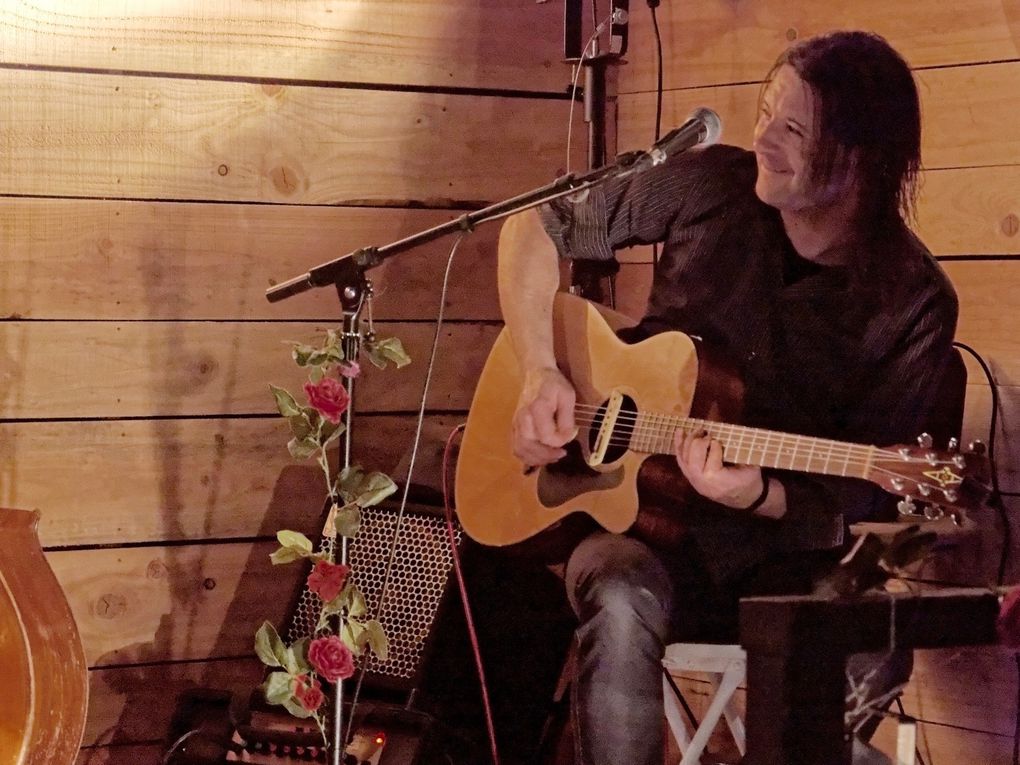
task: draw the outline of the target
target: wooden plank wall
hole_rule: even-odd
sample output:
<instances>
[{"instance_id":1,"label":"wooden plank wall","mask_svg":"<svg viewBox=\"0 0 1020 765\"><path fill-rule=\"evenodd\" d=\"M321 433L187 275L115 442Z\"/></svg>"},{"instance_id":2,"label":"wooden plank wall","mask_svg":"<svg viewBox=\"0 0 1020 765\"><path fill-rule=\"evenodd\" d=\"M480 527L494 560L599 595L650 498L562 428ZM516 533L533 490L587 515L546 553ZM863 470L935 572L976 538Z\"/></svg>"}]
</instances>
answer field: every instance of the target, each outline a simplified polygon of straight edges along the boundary
<instances>
[{"instance_id":1,"label":"wooden plank wall","mask_svg":"<svg viewBox=\"0 0 1020 765\"><path fill-rule=\"evenodd\" d=\"M997 443L998 467L1014 528L1005 582L1020 581L1020 524L1016 520L1020 482L1020 347L1014 319L1020 306L1020 103L1020 4L990 0L887 2L879 0L732 2L728 0L698 0L685 3L663 3L658 10L664 50L663 130L681 123L693 109L704 104L718 111L724 123L723 141L749 147L761 79L788 42L835 28L867 28L886 36L914 67L920 88L925 125L923 152L925 169L917 230L950 274L962 300L958 339L973 347L988 361L1000 387L1001 407ZM989 648L919 653L915 675L905 701L908 711L922 719L921 744L926 763L1009 764L1016 710L1017 671L1011 653ZM618 131L620 151L647 147L653 139L655 107L655 50L650 13L643 2L631 8L630 54L619 78ZM1004 534L994 514L972 518L977 528L940 555L938 564L922 572L927 577L981 585L994 581ZM991 396L979 367L969 362L969 386L964 438L988 438ZM631 311L640 311L649 286L648 252L634 251L620 274L622 301ZM879 736L891 754L891 724Z\"/></svg>"},{"instance_id":2,"label":"wooden plank wall","mask_svg":"<svg viewBox=\"0 0 1020 765\"><path fill-rule=\"evenodd\" d=\"M271 571L268 559L278 527L315 531L323 492L316 468L291 462L266 384L298 384L285 341L309 338L340 316L336 295L323 289L271 306L263 296L265 288L358 247L389 242L549 181L565 163L570 71L561 61L561 6L524 0L334 0L235 0L230 3L69 0L41 3L6 0L0 4L0 355L0 506L42 509L41 538L81 628L91 669L92 698L81 762L96 763L156 762L177 692L196 685L249 691L261 674L251 659L253 632L262 620L282 618L299 572ZM374 269L376 331L401 337L416 362L402 372L367 373L359 387L356 459L388 471L410 446L449 239ZM488 225L466 240L454 269L428 417L441 429L462 421L480 365L498 329L493 257L498 226Z\"/></svg>"}]
</instances>

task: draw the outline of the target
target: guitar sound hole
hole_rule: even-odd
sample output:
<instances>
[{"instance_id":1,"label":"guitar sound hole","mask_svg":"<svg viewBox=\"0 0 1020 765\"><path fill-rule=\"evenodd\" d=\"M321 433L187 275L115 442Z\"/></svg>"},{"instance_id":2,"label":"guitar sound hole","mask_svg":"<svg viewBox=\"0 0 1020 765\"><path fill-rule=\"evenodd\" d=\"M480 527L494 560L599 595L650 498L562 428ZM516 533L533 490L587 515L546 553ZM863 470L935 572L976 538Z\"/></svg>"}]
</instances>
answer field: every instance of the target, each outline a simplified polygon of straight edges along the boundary
<instances>
[{"instance_id":1,"label":"guitar sound hole","mask_svg":"<svg viewBox=\"0 0 1020 765\"><path fill-rule=\"evenodd\" d=\"M628 450L631 437L636 423L637 409L635 401L630 396L623 396L621 406L606 453L603 464L611 463L621 458ZM607 403L603 402L594 416L592 426L589 432L589 450L594 451L596 445L597 437L605 418Z\"/></svg>"}]
</instances>

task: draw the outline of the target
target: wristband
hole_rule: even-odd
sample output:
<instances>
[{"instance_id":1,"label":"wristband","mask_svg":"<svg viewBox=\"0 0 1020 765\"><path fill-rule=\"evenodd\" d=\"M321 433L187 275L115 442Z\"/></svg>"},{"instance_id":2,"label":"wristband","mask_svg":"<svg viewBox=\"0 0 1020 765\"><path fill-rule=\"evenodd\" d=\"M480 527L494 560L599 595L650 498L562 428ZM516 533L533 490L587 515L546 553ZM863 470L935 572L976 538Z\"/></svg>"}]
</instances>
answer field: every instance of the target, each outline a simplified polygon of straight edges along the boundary
<instances>
[{"instance_id":1,"label":"wristband","mask_svg":"<svg viewBox=\"0 0 1020 765\"><path fill-rule=\"evenodd\" d=\"M762 473L763 487L759 496L748 506L743 510L746 512L754 512L764 504L769 494L771 479L767 474Z\"/></svg>"}]
</instances>

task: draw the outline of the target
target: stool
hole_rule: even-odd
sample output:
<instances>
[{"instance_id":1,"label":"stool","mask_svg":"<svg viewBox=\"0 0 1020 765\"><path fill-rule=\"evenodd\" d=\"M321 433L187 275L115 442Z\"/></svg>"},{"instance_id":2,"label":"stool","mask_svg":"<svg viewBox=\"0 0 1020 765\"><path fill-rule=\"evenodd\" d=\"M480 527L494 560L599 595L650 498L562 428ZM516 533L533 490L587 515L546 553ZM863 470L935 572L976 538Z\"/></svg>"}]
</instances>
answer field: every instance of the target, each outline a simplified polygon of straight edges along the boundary
<instances>
[{"instance_id":1,"label":"stool","mask_svg":"<svg viewBox=\"0 0 1020 765\"><path fill-rule=\"evenodd\" d=\"M676 643L667 645L662 663L665 672L695 671L708 674L714 690L709 706L693 737L689 737L677 695L668 678L663 676L664 711L670 729L682 753L681 765L696 765L720 717L724 716L741 756L746 753L746 741L744 724L733 702L733 695L746 676L747 653L738 645L724 644Z\"/></svg>"}]
</instances>

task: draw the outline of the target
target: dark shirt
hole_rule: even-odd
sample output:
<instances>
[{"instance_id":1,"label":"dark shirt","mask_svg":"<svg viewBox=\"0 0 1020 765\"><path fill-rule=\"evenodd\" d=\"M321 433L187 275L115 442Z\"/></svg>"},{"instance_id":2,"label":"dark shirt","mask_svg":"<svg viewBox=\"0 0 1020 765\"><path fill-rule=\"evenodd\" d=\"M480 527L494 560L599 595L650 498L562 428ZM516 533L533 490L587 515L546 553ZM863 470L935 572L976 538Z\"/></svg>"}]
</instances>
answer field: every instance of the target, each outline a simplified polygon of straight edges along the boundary
<instances>
[{"instance_id":1,"label":"dark shirt","mask_svg":"<svg viewBox=\"0 0 1020 765\"><path fill-rule=\"evenodd\" d=\"M954 290L933 256L905 226L882 239L846 245L845 263L862 258L867 247L899 262L893 300L862 279L853 279L848 266L821 266L798 256L787 236L778 210L760 202L755 193L756 166L753 153L733 147L717 146L676 155L660 166L628 178L604 183L577 203L562 202L541 212L545 227L563 257L607 259L620 247L658 242L663 244L645 315L629 340L675 329L703 338L736 362L746 384L744 424L787 432L881 446L912 442L920 432L950 354L959 306ZM706 513L693 531L708 560L725 554L731 561L721 565L722 574L749 565L771 550L820 549L841 545L846 524L873 516L889 495L864 480L816 476L786 471L771 474L784 483L788 511L779 522L722 512Z\"/></svg>"}]
</instances>

